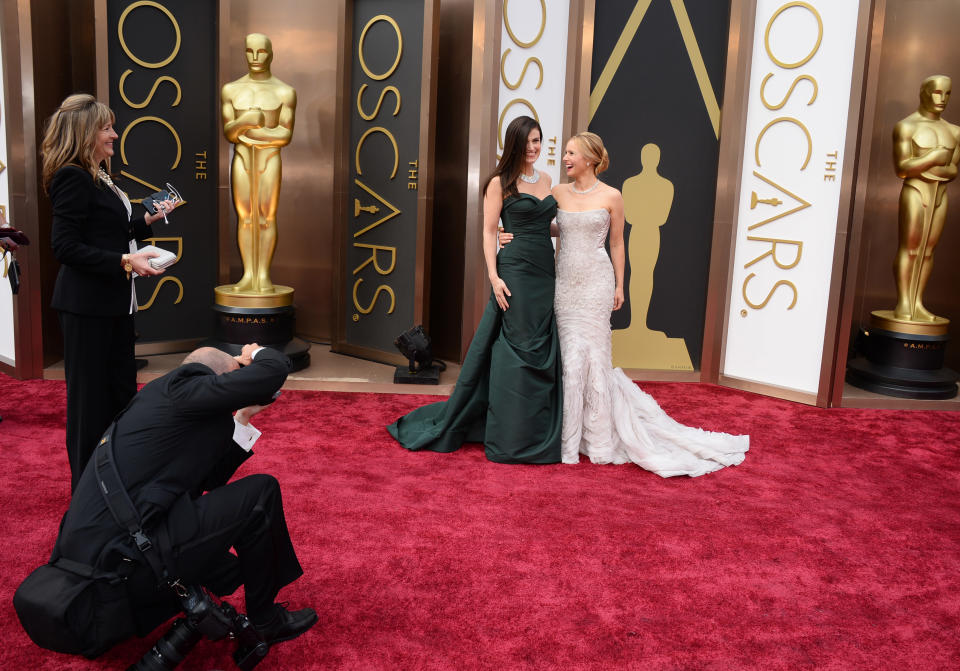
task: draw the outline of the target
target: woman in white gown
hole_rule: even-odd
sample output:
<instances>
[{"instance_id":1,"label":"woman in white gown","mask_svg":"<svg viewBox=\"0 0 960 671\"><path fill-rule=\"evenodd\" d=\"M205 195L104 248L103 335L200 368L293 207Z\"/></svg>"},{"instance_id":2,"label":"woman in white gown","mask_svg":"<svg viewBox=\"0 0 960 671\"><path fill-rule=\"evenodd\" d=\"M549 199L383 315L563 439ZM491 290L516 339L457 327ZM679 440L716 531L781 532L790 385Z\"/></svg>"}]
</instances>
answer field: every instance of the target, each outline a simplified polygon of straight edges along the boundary
<instances>
[{"instance_id":1,"label":"woman in white gown","mask_svg":"<svg viewBox=\"0 0 960 671\"><path fill-rule=\"evenodd\" d=\"M562 462L577 463L581 453L595 463L633 463L664 477L679 475L697 476L743 462L750 438L686 427L670 418L649 395L643 392L618 368L612 368L610 314L624 304L624 209L621 191L601 182L597 176L609 166L608 154L599 136L585 131L568 140L562 160L570 182L553 187L552 193L558 205L557 218L559 237L554 305L561 349L563 379ZM609 231L610 255L604 249Z\"/></svg>"}]
</instances>

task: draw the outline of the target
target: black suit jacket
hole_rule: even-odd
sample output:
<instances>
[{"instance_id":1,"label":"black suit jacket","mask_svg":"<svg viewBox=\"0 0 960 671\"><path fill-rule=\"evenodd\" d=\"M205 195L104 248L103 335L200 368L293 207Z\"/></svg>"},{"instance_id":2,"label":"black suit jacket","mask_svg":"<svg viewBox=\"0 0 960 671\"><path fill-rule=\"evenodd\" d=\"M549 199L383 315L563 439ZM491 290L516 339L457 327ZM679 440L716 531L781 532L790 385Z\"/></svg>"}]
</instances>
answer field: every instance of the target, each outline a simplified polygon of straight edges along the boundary
<instances>
[{"instance_id":1,"label":"black suit jacket","mask_svg":"<svg viewBox=\"0 0 960 671\"><path fill-rule=\"evenodd\" d=\"M61 266L54 289L52 307L59 310L80 314L104 316L121 316L129 313L131 284L121 266L121 256L129 251L129 239L143 240L152 234L143 216L130 220L124 205L116 193L106 185L97 185L90 173L80 167L68 165L58 170L52 178L49 191L53 207L52 248Z\"/></svg>"},{"instance_id":2,"label":"black suit jacket","mask_svg":"<svg viewBox=\"0 0 960 671\"><path fill-rule=\"evenodd\" d=\"M113 442L118 471L150 535L162 527L175 545L191 538L197 520L191 503L205 491L224 485L249 454L232 441L234 426L232 412L239 408L267 401L283 384L289 369L289 360L280 352L267 348L260 350L250 366L220 375L199 363L187 364L145 385L118 417ZM98 488L94 468L96 452L81 477L63 521L51 561L61 556L106 570L113 570L124 555L139 563L143 559L126 532L115 523Z\"/></svg>"}]
</instances>

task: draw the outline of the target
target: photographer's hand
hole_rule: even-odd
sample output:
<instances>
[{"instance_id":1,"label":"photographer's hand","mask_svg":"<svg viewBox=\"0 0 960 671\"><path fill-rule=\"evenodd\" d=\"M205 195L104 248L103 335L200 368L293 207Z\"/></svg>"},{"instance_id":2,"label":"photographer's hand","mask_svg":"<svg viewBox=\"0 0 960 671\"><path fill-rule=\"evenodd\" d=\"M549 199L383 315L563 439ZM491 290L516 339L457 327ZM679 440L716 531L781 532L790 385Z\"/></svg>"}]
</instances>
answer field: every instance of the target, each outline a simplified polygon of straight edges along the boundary
<instances>
[{"instance_id":1,"label":"photographer's hand","mask_svg":"<svg viewBox=\"0 0 960 671\"><path fill-rule=\"evenodd\" d=\"M253 361L253 354L262 347L255 343L250 343L242 346L241 354L234 357L237 362L242 366L249 366Z\"/></svg>"},{"instance_id":2,"label":"photographer's hand","mask_svg":"<svg viewBox=\"0 0 960 671\"><path fill-rule=\"evenodd\" d=\"M238 422L244 426L248 425L253 416L254 416L269 406L263 405L252 405L239 409L236 413L235 417Z\"/></svg>"}]
</instances>

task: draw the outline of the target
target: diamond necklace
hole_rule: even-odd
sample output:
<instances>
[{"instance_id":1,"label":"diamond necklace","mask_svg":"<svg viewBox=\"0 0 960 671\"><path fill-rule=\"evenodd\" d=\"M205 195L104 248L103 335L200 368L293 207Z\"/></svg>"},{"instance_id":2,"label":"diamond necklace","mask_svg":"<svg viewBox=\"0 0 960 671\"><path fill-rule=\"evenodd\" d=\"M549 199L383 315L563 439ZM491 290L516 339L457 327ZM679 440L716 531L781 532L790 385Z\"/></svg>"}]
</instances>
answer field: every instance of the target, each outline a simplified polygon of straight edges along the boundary
<instances>
[{"instance_id":1,"label":"diamond necklace","mask_svg":"<svg viewBox=\"0 0 960 671\"><path fill-rule=\"evenodd\" d=\"M102 181L110 187L114 187L114 183L106 171L102 167L98 167L98 175L101 181Z\"/></svg>"},{"instance_id":2,"label":"diamond necklace","mask_svg":"<svg viewBox=\"0 0 960 671\"><path fill-rule=\"evenodd\" d=\"M601 182L598 178L593 185L588 188L584 190L580 190L576 189L573 182L569 183L570 190L575 193L583 195L589 193L598 187Z\"/></svg>"},{"instance_id":3,"label":"diamond necklace","mask_svg":"<svg viewBox=\"0 0 960 671\"><path fill-rule=\"evenodd\" d=\"M522 172L520 174L520 179L527 183L533 184L538 182L539 178L539 173L535 168L532 175L533 176L528 176Z\"/></svg>"}]
</instances>

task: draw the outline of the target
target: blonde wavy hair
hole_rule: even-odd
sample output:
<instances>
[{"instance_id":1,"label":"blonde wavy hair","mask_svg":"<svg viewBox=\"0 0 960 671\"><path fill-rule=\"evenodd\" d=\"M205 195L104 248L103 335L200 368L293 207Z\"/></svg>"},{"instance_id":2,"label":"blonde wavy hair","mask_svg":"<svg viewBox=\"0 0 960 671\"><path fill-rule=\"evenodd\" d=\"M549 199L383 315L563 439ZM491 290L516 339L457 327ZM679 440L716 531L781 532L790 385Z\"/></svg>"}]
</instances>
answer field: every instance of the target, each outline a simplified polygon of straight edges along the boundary
<instances>
[{"instance_id":1,"label":"blonde wavy hair","mask_svg":"<svg viewBox=\"0 0 960 671\"><path fill-rule=\"evenodd\" d=\"M604 171L609 167L609 155L600 136L592 132L586 131L575 134L571 139L575 139L585 157L592 164L595 176Z\"/></svg>"},{"instance_id":2,"label":"blonde wavy hair","mask_svg":"<svg viewBox=\"0 0 960 671\"><path fill-rule=\"evenodd\" d=\"M55 172L66 165L78 166L90 172L95 181L99 180L98 173L99 164L94 158L98 130L115 121L115 116L108 106L98 101L91 94L73 94L65 99L47 122L41 147L43 187L46 191Z\"/></svg>"}]
</instances>

